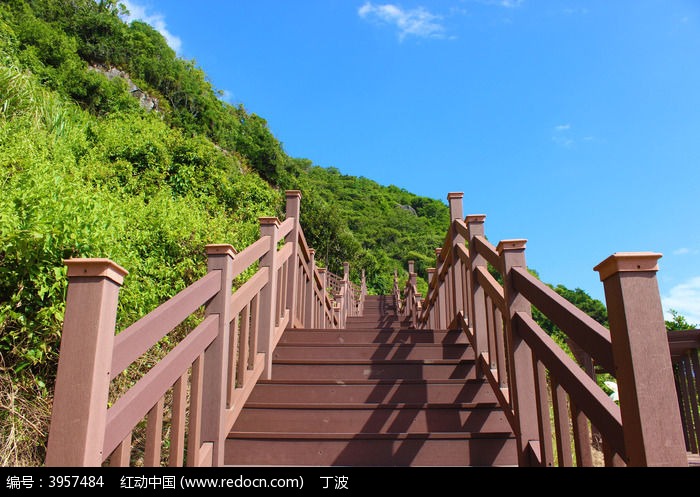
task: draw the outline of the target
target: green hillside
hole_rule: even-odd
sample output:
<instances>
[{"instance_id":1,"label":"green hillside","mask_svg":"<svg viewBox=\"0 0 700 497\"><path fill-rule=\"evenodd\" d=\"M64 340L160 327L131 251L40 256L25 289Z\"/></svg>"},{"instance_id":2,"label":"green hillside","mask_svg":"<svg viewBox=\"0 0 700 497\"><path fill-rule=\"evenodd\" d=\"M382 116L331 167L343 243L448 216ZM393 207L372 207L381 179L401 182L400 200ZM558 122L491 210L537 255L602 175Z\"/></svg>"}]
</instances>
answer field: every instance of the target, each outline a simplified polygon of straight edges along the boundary
<instances>
[{"instance_id":1,"label":"green hillside","mask_svg":"<svg viewBox=\"0 0 700 497\"><path fill-rule=\"evenodd\" d=\"M355 281L361 268L366 270L370 293L390 293L395 268L404 279L407 260L415 260L418 273L424 279L450 221L444 201L421 197L394 186L383 186L369 179L343 175L338 169L319 167L307 159L289 157L262 118L242 107L226 104L195 62L178 58L159 33L143 22L124 23L120 17L121 8L115 0L4 0L0 5L0 182L3 194L0 203L0 438L6 440L1 465L41 463L64 309L67 274L61 260L71 257L109 257L130 271L121 292L117 328L121 329L203 275L206 269L204 246L208 243L229 243L240 249L257 239L259 216L283 216L284 189L300 189L303 195L301 222L309 244L317 250L317 262L339 273L343 261L350 261ZM592 299L577 289L572 295L588 306ZM418 290L425 292L426 282L421 278ZM589 309L605 314L595 302Z\"/></svg>"}]
</instances>

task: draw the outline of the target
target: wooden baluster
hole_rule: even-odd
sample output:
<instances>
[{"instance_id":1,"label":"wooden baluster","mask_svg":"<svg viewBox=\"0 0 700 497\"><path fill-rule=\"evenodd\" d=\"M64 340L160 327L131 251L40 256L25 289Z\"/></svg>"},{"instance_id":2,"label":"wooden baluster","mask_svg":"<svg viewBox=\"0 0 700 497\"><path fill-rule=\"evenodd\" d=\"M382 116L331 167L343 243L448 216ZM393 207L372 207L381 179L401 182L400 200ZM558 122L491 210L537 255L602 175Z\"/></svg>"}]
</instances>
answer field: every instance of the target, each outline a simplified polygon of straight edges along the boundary
<instances>
[{"instance_id":1,"label":"wooden baluster","mask_svg":"<svg viewBox=\"0 0 700 497\"><path fill-rule=\"evenodd\" d=\"M130 460L132 437L131 431L125 438L118 446L113 452L110 457L110 467L128 467L130 464Z\"/></svg>"},{"instance_id":2,"label":"wooden baluster","mask_svg":"<svg viewBox=\"0 0 700 497\"><path fill-rule=\"evenodd\" d=\"M567 395L563 388L559 385L554 377L551 378L552 401L553 405L558 465L561 467L571 467L573 464L571 449L571 438L567 405Z\"/></svg>"},{"instance_id":3,"label":"wooden baluster","mask_svg":"<svg viewBox=\"0 0 700 497\"><path fill-rule=\"evenodd\" d=\"M314 328L315 324L315 280L314 276L316 271L315 264L315 250L310 248L309 253L310 257L309 264L309 279L306 287L305 306L305 319L304 326L307 328Z\"/></svg>"},{"instance_id":4,"label":"wooden baluster","mask_svg":"<svg viewBox=\"0 0 700 497\"><path fill-rule=\"evenodd\" d=\"M519 464L524 467L530 462L527 452L528 442L538 440L537 407L535 401L535 384L532 360L532 352L518 332L514 317L517 312L531 316L531 304L514 287L510 270L514 267L526 268L525 255L526 240L505 240L498 244L497 250L501 258L504 282L504 293L506 304L506 348L510 373L509 384L509 390L511 402L517 421L517 431L516 435L518 443Z\"/></svg>"},{"instance_id":5,"label":"wooden baluster","mask_svg":"<svg viewBox=\"0 0 700 497\"><path fill-rule=\"evenodd\" d=\"M194 362L192 366L190 393L190 408L188 424L187 463L187 467L197 467L201 465L200 456L200 449L202 442L202 409L203 399L202 395L203 385L203 376L204 354L201 354Z\"/></svg>"},{"instance_id":6,"label":"wooden baluster","mask_svg":"<svg viewBox=\"0 0 700 497\"><path fill-rule=\"evenodd\" d=\"M326 268L319 268L317 269L321 283L320 293L321 295L320 300L321 298L320 308L321 306L320 317L320 321L317 326L322 329L326 329L330 327L327 317L326 301L327 289L326 291L327 285L326 280L327 276L326 272Z\"/></svg>"},{"instance_id":7,"label":"wooden baluster","mask_svg":"<svg viewBox=\"0 0 700 497\"><path fill-rule=\"evenodd\" d=\"M260 300L259 295L255 295L252 300L250 306L252 310L250 329L249 346L247 354L247 369L252 370L254 368L256 352L258 349L258 338L260 335L260 328L259 324L260 316L260 306L259 304Z\"/></svg>"},{"instance_id":8,"label":"wooden baluster","mask_svg":"<svg viewBox=\"0 0 700 497\"><path fill-rule=\"evenodd\" d=\"M149 467L159 467L160 463L162 446L162 437L163 417L164 399L162 396L157 403L151 408L147 416L146 447L145 446L144 466Z\"/></svg>"},{"instance_id":9,"label":"wooden baluster","mask_svg":"<svg viewBox=\"0 0 700 497\"><path fill-rule=\"evenodd\" d=\"M447 300L445 284L445 278L439 276L441 275L444 262L441 258L442 248L435 249L436 261L436 273L438 277L437 281L438 285L437 300L436 300L438 315L438 325L439 329L445 329L449 326L446 302Z\"/></svg>"},{"instance_id":10,"label":"wooden baluster","mask_svg":"<svg viewBox=\"0 0 700 497\"><path fill-rule=\"evenodd\" d=\"M534 373L536 379L535 384L536 403L538 412L538 432L540 443L540 461L542 466L547 467L553 466L554 459L553 452L550 413L546 371L544 365L533 357Z\"/></svg>"},{"instance_id":11,"label":"wooden baluster","mask_svg":"<svg viewBox=\"0 0 700 497\"><path fill-rule=\"evenodd\" d=\"M227 363L228 379L226 383L227 387L226 402L225 406L230 409L233 404L234 393L236 386L237 377L244 378L239 375L239 371L237 362L241 363L238 358L239 350L239 337L242 333L243 322L240 318L240 315L236 315L230 322L229 331L229 350L227 356ZM248 311L246 307L242 312Z\"/></svg>"},{"instance_id":12,"label":"wooden baluster","mask_svg":"<svg viewBox=\"0 0 700 497\"><path fill-rule=\"evenodd\" d=\"M168 465L172 467L181 467L184 462L186 408L187 400L187 388L188 374L184 373L176 382L173 389L173 400L170 443Z\"/></svg>"},{"instance_id":13,"label":"wooden baluster","mask_svg":"<svg viewBox=\"0 0 700 497\"><path fill-rule=\"evenodd\" d=\"M683 436L663 313L656 277L657 261L662 255L651 253L618 253L609 257L596 267L604 286L608 310L612 346L615 365L628 466L687 466L688 462Z\"/></svg>"},{"instance_id":14,"label":"wooden baluster","mask_svg":"<svg viewBox=\"0 0 700 497\"><path fill-rule=\"evenodd\" d=\"M428 317L428 325L431 330L437 329L437 314L435 305L433 303L432 308L426 310L429 312ZM430 286L432 283L435 276L436 270L435 268L427 268L429 289L427 296L431 297L435 293L430 291Z\"/></svg>"},{"instance_id":15,"label":"wooden baluster","mask_svg":"<svg viewBox=\"0 0 700 497\"><path fill-rule=\"evenodd\" d=\"M250 350L249 346L250 340L250 328L251 314L250 309L253 301L242 309L240 317L237 321L240 321L239 331L240 335L239 356L236 362L237 377L238 377L242 387L245 380L245 374L250 362Z\"/></svg>"},{"instance_id":16,"label":"wooden baluster","mask_svg":"<svg viewBox=\"0 0 700 497\"><path fill-rule=\"evenodd\" d=\"M573 401L569 398L570 409L573 426L574 445L576 457L577 466L582 467L593 467L593 461L591 447L591 439L588 420L584 413L579 409Z\"/></svg>"},{"instance_id":17,"label":"wooden baluster","mask_svg":"<svg viewBox=\"0 0 700 497\"><path fill-rule=\"evenodd\" d=\"M108 259L71 259L64 261L68 268L68 287L62 335L46 461L46 466L100 466L105 458L103 451L117 308L119 290L127 271Z\"/></svg>"}]
</instances>

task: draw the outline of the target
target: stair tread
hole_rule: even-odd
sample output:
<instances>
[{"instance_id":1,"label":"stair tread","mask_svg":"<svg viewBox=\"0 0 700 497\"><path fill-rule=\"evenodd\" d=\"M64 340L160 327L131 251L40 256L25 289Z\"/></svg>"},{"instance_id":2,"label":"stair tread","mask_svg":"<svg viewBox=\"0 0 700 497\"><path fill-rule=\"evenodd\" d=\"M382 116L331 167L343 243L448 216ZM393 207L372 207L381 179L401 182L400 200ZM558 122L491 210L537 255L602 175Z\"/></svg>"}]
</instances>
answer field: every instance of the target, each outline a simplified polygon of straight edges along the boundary
<instances>
[{"instance_id":1,"label":"stair tread","mask_svg":"<svg viewBox=\"0 0 700 497\"><path fill-rule=\"evenodd\" d=\"M386 359L292 359L280 359L274 358L272 364L299 365L328 365L332 364L343 365L455 365L467 363L473 363L474 359Z\"/></svg>"},{"instance_id":2,"label":"stair tread","mask_svg":"<svg viewBox=\"0 0 700 497\"><path fill-rule=\"evenodd\" d=\"M337 402L330 403L288 402L262 402L248 401L243 409L267 409L324 410L357 410L398 409L396 408L405 409L426 410L439 409L466 410L487 409L491 410L499 408L497 401L489 402L432 403L408 402L351 402L347 403Z\"/></svg>"},{"instance_id":3,"label":"stair tread","mask_svg":"<svg viewBox=\"0 0 700 497\"><path fill-rule=\"evenodd\" d=\"M370 440L374 439L397 440L417 439L432 440L471 439L514 439L515 437L512 433L504 431L484 432L474 432L470 431L458 432L432 432L396 433L356 433L352 432L344 433L300 432L277 432L273 433L265 432L244 431L242 432L231 432L227 438L231 439L300 439L323 440Z\"/></svg>"}]
</instances>

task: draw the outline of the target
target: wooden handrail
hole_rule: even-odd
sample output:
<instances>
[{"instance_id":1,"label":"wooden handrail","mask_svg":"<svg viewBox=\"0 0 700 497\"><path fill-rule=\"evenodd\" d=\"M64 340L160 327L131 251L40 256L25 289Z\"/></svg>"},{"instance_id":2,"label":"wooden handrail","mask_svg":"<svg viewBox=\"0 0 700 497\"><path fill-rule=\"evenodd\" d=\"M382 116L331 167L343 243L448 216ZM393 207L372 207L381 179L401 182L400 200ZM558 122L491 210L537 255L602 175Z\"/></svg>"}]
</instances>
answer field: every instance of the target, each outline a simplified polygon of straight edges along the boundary
<instances>
[{"instance_id":1,"label":"wooden handrail","mask_svg":"<svg viewBox=\"0 0 700 497\"><path fill-rule=\"evenodd\" d=\"M668 331L667 334L671 356L674 367L674 377L685 441L688 452L695 454L700 454L700 402L699 398L700 390L700 329L694 330Z\"/></svg>"},{"instance_id":2,"label":"wooden handrail","mask_svg":"<svg viewBox=\"0 0 700 497\"><path fill-rule=\"evenodd\" d=\"M320 328L344 326L345 315L360 315L366 292L363 272L362 285L352 284L346 274L341 283L341 295L347 294L346 307L340 311L328 294L326 285L334 279L315 266L313 249L309 249L298 221L300 192L290 190L287 194L287 219L281 223L275 218L260 218L260 238L238 254L230 245L207 245L208 271L206 275L115 336L116 311L119 291L126 271L107 259L67 260L69 282L64 325L46 462L48 466L101 466L106 460L112 465L129 465L132 457L132 433L141 420L147 419L143 465L160 465L164 419L171 418L172 436L168 464L184 465L186 450L188 466L223 464L224 441L259 378L271 376L272 354L285 329L299 325ZM108 397L111 381L184 321L198 312L205 305L205 318L108 407ZM252 266L256 270L237 290L232 291L232 280ZM173 389L173 406L165 404L166 393ZM164 410L170 410L171 416L164 416Z\"/></svg>"},{"instance_id":3,"label":"wooden handrail","mask_svg":"<svg viewBox=\"0 0 700 497\"><path fill-rule=\"evenodd\" d=\"M681 433L679 409L672 395L671 352L655 331L664 327L655 275L657 254L616 254L597 267L606 290L611 332L529 273L525 263L525 240L504 240L495 247L486 239L483 228L485 215L472 215L462 219L461 194L451 192L448 196L451 221L441 248L436 250L436 267L428 270L428 293L424 300L416 299L412 263L400 306L408 317L422 310L417 322L420 328L461 328L476 351L477 375L488 379L516 436L520 465L572 465L592 465L590 421L601 435L605 465L688 465ZM621 399L619 408L597 384L593 367L586 372L557 345L535 322L530 314L533 306L559 327L586 358L617 378ZM683 365L683 377L677 376L676 387L689 398L696 399L698 373ZM686 425L699 425L688 402L684 405ZM679 360L684 348L672 343L671 350ZM552 433L557 447L557 461L552 448ZM689 361L698 361L697 353L692 353ZM500 275L492 275L487 264Z\"/></svg>"}]
</instances>

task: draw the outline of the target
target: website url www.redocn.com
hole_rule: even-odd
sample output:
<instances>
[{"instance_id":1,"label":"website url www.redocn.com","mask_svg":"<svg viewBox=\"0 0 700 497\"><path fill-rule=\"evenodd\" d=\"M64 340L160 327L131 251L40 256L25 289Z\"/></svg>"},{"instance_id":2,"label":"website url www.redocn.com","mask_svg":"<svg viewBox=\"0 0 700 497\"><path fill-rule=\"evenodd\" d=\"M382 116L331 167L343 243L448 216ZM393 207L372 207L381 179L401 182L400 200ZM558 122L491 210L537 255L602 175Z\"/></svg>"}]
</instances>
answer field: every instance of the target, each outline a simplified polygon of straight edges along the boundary
<instances>
[{"instance_id":1,"label":"website url www.redocn.com","mask_svg":"<svg viewBox=\"0 0 700 497\"><path fill-rule=\"evenodd\" d=\"M241 475L235 478L200 478L180 477L180 487L184 489L189 488L234 488L238 489L243 488L276 488L285 489L289 488L298 489L303 489L303 477L293 478L247 478Z\"/></svg>"}]
</instances>

